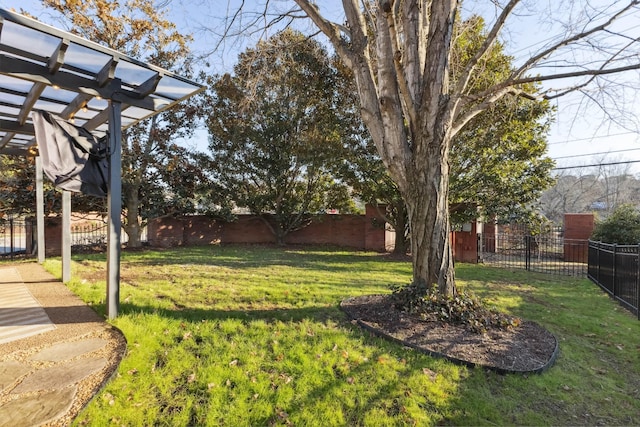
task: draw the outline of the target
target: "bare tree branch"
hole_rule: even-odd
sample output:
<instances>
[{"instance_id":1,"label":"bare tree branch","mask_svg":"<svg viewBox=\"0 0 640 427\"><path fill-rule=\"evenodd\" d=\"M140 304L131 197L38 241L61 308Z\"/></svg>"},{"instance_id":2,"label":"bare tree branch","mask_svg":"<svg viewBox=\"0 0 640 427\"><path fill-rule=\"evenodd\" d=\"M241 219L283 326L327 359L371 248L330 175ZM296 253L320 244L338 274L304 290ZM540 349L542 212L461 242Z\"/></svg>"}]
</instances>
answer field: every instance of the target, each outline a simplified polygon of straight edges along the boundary
<instances>
[{"instance_id":1,"label":"bare tree branch","mask_svg":"<svg viewBox=\"0 0 640 427\"><path fill-rule=\"evenodd\" d=\"M480 105L491 105L491 100L495 99L495 94L505 94L510 92L503 90L508 87L520 87L524 84L590 77L586 80L560 90L556 89L548 89L543 93L536 95L529 94L521 89L515 90L521 96L542 99L555 99L573 92L579 91L591 85L598 77L626 72L640 69L636 54L626 56L622 55L640 40L624 35L630 41L613 52L607 52L608 47L599 45L587 38L599 33L621 36L609 29L615 22L640 4L639 0L633 0L609 16L604 23L583 30L572 36L564 38L532 56L513 72L510 77L485 90L471 94L465 94L462 90L464 81L460 80L455 93L460 97L457 104L456 114L460 114L466 107L475 102L480 102ZM587 47L604 52L608 56L602 61L591 61L597 67L589 68L589 62L581 61L578 57L574 61L564 60L551 62L547 65L555 70L551 73L524 76L525 72L535 67L541 69L544 65L542 60L549 57L564 47L580 46L581 42ZM489 39L497 37L492 31L503 26L506 19L505 13L507 9L515 0L511 0L497 19L481 50L486 55L486 47ZM466 85L473 72L472 68L467 67L469 74L464 76ZM634 61L625 65L613 66L611 65L625 61ZM476 54L473 60L477 61L483 55ZM468 121L466 115L461 119L463 124ZM557 72L563 68L571 68L566 72ZM590 17L590 23L601 16ZM476 105L472 110L478 110ZM552 90L557 93L551 95ZM483 100L489 100L488 104Z\"/></svg>"},{"instance_id":2,"label":"bare tree branch","mask_svg":"<svg viewBox=\"0 0 640 427\"><path fill-rule=\"evenodd\" d=\"M321 32L327 36L342 59L350 68L353 66L353 58L341 36L341 32L346 29L337 25L326 19L322 16L317 6L305 0L295 0L298 5L307 15L309 19L311 19Z\"/></svg>"},{"instance_id":3,"label":"bare tree branch","mask_svg":"<svg viewBox=\"0 0 640 427\"><path fill-rule=\"evenodd\" d=\"M580 84L557 93L556 95L545 95L545 99L554 99L563 96L567 94L581 89L588 86L590 84L596 79L598 75L594 74L591 78ZM612 62L620 55L623 53L634 44L638 42L638 39L630 39L632 40L617 51L617 52L604 62L600 68L600 70L604 70L607 65Z\"/></svg>"},{"instance_id":4,"label":"bare tree branch","mask_svg":"<svg viewBox=\"0 0 640 427\"><path fill-rule=\"evenodd\" d=\"M627 71L636 70L640 70L640 63L620 67L607 69L584 70L571 72L528 77L512 80L506 80L483 91L472 95L466 95L461 97L461 101L458 106L458 112L472 102L487 99L494 99L496 94L500 94L504 95L511 92L505 89L512 88L529 83L535 83L562 79L588 76L595 77L607 75L618 74ZM564 89L561 95L548 95L544 93L540 96L532 95L521 89L513 89L514 93L517 92L519 96L523 96L532 99L554 99L572 92L575 92L587 86L594 79L590 79L586 82Z\"/></svg>"},{"instance_id":5,"label":"bare tree branch","mask_svg":"<svg viewBox=\"0 0 640 427\"><path fill-rule=\"evenodd\" d=\"M624 7L610 17L607 21L602 24L586 30L558 42L545 49L541 52L533 56L523 63L512 75L514 77L520 76L525 72L529 70L542 59L557 51L564 46L568 46L574 43L598 32L606 30L609 27L628 11L636 6L640 5L640 0L632 0Z\"/></svg>"},{"instance_id":6,"label":"bare tree branch","mask_svg":"<svg viewBox=\"0 0 640 427\"><path fill-rule=\"evenodd\" d=\"M511 94L517 96L527 96L525 92L526 91L518 90L510 86L506 86L490 94L492 95L483 97L481 102L471 108L459 117L457 117L452 127L452 136L456 135L459 131L463 129L466 124L481 113L497 103L502 98L507 94ZM460 114L459 110L456 114Z\"/></svg>"}]
</instances>

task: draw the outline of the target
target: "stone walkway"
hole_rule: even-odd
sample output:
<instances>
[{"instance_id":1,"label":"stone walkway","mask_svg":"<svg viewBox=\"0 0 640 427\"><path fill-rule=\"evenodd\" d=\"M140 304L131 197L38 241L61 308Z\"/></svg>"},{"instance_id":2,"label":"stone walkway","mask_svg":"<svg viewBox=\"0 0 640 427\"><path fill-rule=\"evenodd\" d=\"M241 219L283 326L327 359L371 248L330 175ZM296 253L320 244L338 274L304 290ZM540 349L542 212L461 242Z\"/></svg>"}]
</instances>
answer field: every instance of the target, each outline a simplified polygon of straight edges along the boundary
<instances>
[{"instance_id":1,"label":"stone walkway","mask_svg":"<svg viewBox=\"0 0 640 427\"><path fill-rule=\"evenodd\" d=\"M55 325L50 320L42 306L35 299L28 290L23 281L16 268L12 267L0 268L0 316L0 344L9 342L55 329Z\"/></svg>"},{"instance_id":2,"label":"stone walkway","mask_svg":"<svg viewBox=\"0 0 640 427\"><path fill-rule=\"evenodd\" d=\"M114 373L126 349L126 341L120 332L106 323L100 316L36 263L22 263L0 268L0 351L0 426L67 426Z\"/></svg>"}]
</instances>

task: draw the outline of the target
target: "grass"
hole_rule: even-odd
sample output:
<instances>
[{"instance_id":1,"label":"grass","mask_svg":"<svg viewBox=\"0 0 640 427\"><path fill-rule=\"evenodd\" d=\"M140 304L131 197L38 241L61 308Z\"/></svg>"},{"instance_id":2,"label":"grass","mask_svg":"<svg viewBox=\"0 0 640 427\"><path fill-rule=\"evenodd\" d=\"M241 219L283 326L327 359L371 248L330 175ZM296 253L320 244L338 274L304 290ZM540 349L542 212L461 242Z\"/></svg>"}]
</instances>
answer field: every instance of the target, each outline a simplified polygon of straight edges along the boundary
<instances>
[{"instance_id":1,"label":"grass","mask_svg":"<svg viewBox=\"0 0 640 427\"><path fill-rule=\"evenodd\" d=\"M458 285L477 294L502 310L541 323L560 340L560 355L554 367L539 376L502 375L454 365L376 338L349 322L337 306L342 299L354 295L389 292L389 285L407 283L411 278L410 263L386 258L378 254L327 249L302 249L235 246L212 246L122 253L121 315L112 322L127 336L128 350L116 376L76 419L77 424L97 425L238 426L285 425L311 426L480 425L565 425L588 424L627 425L640 424L640 322L611 300L589 281L465 264L456 266ZM102 314L105 310L104 255L74 255L72 290ZM47 260L46 268L60 275L59 260Z\"/></svg>"}]
</instances>

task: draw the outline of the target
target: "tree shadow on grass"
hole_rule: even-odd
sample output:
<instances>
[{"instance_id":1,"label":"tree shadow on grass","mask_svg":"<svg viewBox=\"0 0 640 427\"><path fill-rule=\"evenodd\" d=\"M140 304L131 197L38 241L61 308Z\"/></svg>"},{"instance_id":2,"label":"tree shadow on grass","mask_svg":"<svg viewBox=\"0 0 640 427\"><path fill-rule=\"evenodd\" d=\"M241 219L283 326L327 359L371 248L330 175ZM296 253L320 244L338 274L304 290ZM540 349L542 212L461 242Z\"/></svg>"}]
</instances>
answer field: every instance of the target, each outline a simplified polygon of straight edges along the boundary
<instances>
[{"instance_id":1,"label":"tree shadow on grass","mask_svg":"<svg viewBox=\"0 0 640 427\"><path fill-rule=\"evenodd\" d=\"M339 322L347 322L345 315L338 307L314 306L299 308L249 309L251 310L231 309L207 309L184 307L172 309L152 306L123 303L120 307L120 315L153 314L169 319L194 322L200 322L204 320L222 320L233 319L242 320L282 321L299 322L304 320L325 321L332 320ZM105 308L101 305L96 307L98 312L103 312Z\"/></svg>"},{"instance_id":2,"label":"tree shadow on grass","mask_svg":"<svg viewBox=\"0 0 640 427\"><path fill-rule=\"evenodd\" d=\"M230 310L193 308L169 309L145 305L123 303L120 312L122 316L146 314L197 325L204 321L238 320L249 325L252 321L260 321L269 324L276 322L294 323L306 321L321 323L335 322L339 329L326 329L321 332L323 341L330 343L334 341L333 334L353 334L352 338L359 341L363 347L368 347L373 354L367 360L351 366L345 371L334 365L332 371L323 374L322 381L311 388L296 389L296 397L281 407L275 408L275 413L251 421L257 425L287 424L287 417L295 418L306 417L306 422L317 421L313 419L315 405L322 406L327 395L338 396L350 388L359 386L359 381L372 381L372 386L365 389L353 400L336 409L341 411L346 425L362 425L364 415L381 411L396 419L402 425L411 423L411 416L405 411L412 393L419 395L420 407L433 413L429 416L440 421L448 410L448 405L433 398L427 391L414 389L407 385L412 377L426 375L425 368L430 374L449 363L431 358L397 344L380 338L353 324L339 308L322 306L313 307L257 310ZM390 377L384 381L373 381L377 367L393 362L395 368L385 372ZM256 342L256 345L268 347L269 343ZM379 361L381 357L389 358L387 363Z\"/></svg>"},{"instance_id":3,"label":"tree shadow on grass","mask_svg":"<svg viewBox=\"0 0 640 427\"><path fill-rule=\"evenodd\" d=\"M287 266L299 268L339 272L352 270L354 264L358 264L371 267L384 261L385 271L395 272L406 275L410 270L410 260L403 258L398 260L385 254L362 252L347 248L329 247L315 247L244 245L209 245L172 248L168 249L154 248L147 250L122 253L122 261L134 265L178 265L182 266L193 265L204 265L238 269L256 268L268 266ZM74 255L75 260L80 262L86 259L101 260L106 259L106 254L88 255Z\"/></svg>"}]
</instances>

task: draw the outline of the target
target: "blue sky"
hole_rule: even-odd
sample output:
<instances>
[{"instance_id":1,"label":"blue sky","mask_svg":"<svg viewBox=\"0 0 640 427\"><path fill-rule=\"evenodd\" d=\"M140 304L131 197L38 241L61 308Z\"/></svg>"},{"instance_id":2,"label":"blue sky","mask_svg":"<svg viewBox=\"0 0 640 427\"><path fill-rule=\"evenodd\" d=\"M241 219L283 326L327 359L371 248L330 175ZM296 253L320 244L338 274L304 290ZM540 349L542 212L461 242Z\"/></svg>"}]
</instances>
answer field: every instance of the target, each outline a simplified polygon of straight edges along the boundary
<instances>
[{"instance_id":1,"label":"blue sky","mask_svg":"<svg viewBox=\"0 0 640 427\"><path fill-rule=\"evenodd\" d=\"M558 167L615 162L639 161L629 165L630 172L640 174L640 136L637 132L617 125L604 117L603 112L595 108L585 108L579 107L585 100L575 94L556 100L557 113L549 137L549 156L556 159ZM178 27L193 34L195 38L194 50L208 50L214 41L202 28L216 26L215 18L226 16L228 10L232 10L233 6L229 6L227 0L173 0L170 5L172 17ZM509 31L509 44L506 49L517 58L538 47L548 34L547 29L540 27L541 17L523 15L519 26ZM211 63L216 65L215 71L225 71L232 67L238 54L244 47L230 44L226 44L223 53L211 56ZM55 25L37 0L22 0L18 5L48 23ZM337 0L321 2L321 8L336 16L340 13L341 9ZM206 132L199 132L199 142L196 147L206 148ZM16 7L16 1L0 0L0 6L4 8ZM627 115L631 116L640 111L640 103L635 103L639 108L631 108ZM573 169L564 172L575 173L585 173L587 169ZM259 35L247 38L246 43L253 44ZM610 166L620 171L626 166ZM610 153L594 155L592 153Z\"/></svg>"}]
</instances>

